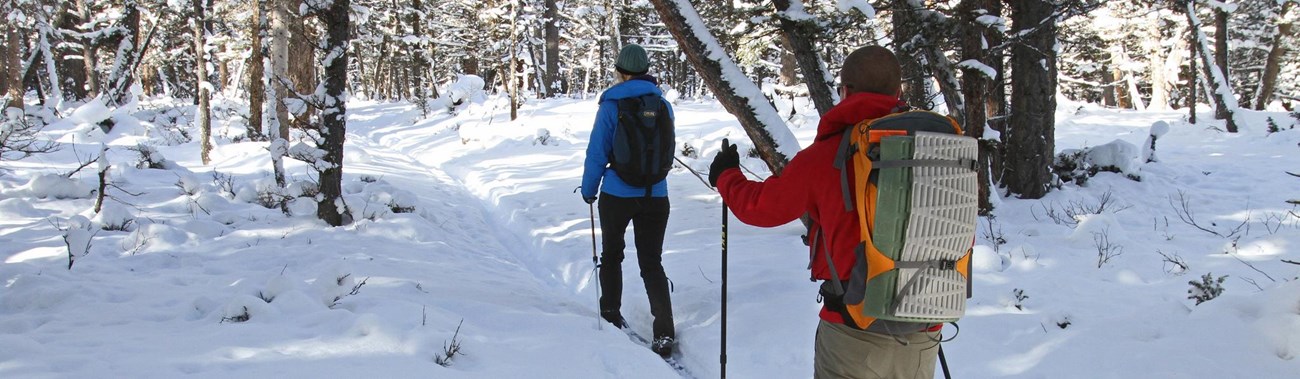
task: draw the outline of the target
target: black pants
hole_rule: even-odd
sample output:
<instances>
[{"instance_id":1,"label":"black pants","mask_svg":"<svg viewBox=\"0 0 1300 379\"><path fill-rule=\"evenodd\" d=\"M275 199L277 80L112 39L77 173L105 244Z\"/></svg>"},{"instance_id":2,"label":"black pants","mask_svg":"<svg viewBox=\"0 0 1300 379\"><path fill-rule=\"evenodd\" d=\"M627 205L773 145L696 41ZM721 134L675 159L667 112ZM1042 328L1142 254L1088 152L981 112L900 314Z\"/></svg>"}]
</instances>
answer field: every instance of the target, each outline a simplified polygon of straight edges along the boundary
<instances>
[{"instance_id":1,"label":"black pants","mask_svg":"<svg viewBox=\"0 0 1300 379\"><path fill-rule=\"evenodd\" d=\"M599 273L602 292L600 300L600 309L603 314L612 312L618 314L621 308L622 282L622 271L621 264L624 259L625 235L629 221L634 225L637 259L645 286L653 318L653 332L655 337L675 337L668 280L662 265L663 242L669 214L670 204L667 197L650 197L624 198L601 193L598 206L603 237L602 242L601 268Z\"/></svg>"}]
</instances>

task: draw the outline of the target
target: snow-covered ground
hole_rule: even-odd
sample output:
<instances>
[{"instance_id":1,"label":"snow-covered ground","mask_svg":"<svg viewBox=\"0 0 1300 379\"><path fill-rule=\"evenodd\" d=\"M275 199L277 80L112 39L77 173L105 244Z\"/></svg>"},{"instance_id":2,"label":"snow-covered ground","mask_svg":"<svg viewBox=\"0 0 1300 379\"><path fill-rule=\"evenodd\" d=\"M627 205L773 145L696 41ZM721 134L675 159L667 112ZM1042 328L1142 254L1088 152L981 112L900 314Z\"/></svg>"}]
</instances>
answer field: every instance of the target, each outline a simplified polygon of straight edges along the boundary
<instances>
[{"instance_id":1,"label":"snow-covered ground","mask_svg":"<svg viewBox=\"0 0 1300 379\"><path fill-rule=\"evenodd\" d=\"M258 188L273 184L267 143L232 141L244 126L225 112L215 123L219 140L210 165L200 164L197 143L166 144L179 138L164 127L187 107L164 101L146 104L108 135L75 120L51 125L45 133L66 144L60 151L0 165L0 378L176 377L669 378L679 374L623 333L597 323L590 208L575 194L595 100L530 101L514 122L497 99L424 118L408 103L350 103L344 187L357 222L333 229L314 218L314 203L303 199L289 205L294 217L256 204ZM1300 133L1286 113L1247 113L1241 133L1227 134L1207 124L1187 125L1183 113L1118 111L1066 103L1057 114L1057 150L1104 146L1127 157L1128 175L1101 173L1082 186L1070 184L1039 200L1000 199L995 218L981 220L975 264L974 294L958 335L942 346L956 378L1284 378L1300 373L1300 266L1283 261L1300 261L1300 215L1284 200L1300 198L1297 156ZM809 378L818 305L797 223L770 230L730 221L726 373L737 378ZM672 208L663 261L671 279L681 362L693 377L716 377L720 374L721 308L720 199L687 170L679 167L669 176ZM698 155L679 158L704 173L722 138L746 141L737 123L716 102L678 101L678 144L689 144ZM650 314L634 260L625 261L624 313L635 330L649 335ZM93 214L94 163L63 181L62 176L98 155L101 142L109 147L111 198L99 218ZM1188 297L1189 283L1212 273L1214 279L1226 275L1221 296L1198 305ZM176 165L170 169L137 169L138 153L126 149L145 141ZM81 229L91 236L89 250L70 268L64 231ZM804 104L790 127L802 144L810 143L817 122ZM1157 120L1170 124L1156 144L1157 163L1142 163L1138 154ZM759 176L769 175L760 160L746 157L741 163ZM292 179L308 180L308 168L290 160ZM1286 130L1267 134L1265 117L1271 117ZM445 367L437 363L454 344L459 350ZM102 230L105 224L124 224L123 230Z\"/></svg>"}]
</instances>

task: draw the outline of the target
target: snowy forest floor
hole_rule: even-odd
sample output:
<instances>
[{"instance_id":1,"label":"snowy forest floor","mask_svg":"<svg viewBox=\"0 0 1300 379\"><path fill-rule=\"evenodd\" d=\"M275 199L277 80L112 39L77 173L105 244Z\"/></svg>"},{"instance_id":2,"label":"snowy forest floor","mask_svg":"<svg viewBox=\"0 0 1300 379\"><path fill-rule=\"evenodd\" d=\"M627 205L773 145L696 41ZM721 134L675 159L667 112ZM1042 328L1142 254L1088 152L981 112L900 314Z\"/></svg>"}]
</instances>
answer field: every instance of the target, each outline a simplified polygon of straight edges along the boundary
<instances>
[{"instance_id":1,"label":"snowy forest floor","mask_svg":"<svg viewBox=\"0 0 1300 379\"><path fill-rule=\"evenodd\" d=\"M158 147L176 166L166 170L134 168L136 143L167 145L162 108L193 111L192 106L162 102L132 115L107 135L73 117L45 131L68 146L56 152L0 165L0 377L428 377L669 378L679 374L624 334L596 322L590 210L573 191L578 184L595 100L530 101L512 122L498 100L424 118L409 103L350 103L344 186L357 222L333 229L314 218L314 203L303 198L291 204L292 217L256 204L257 187L270 181L266 144L230 140L243 127L238 117L223 116L211 165L201 165L196 142ZM1168 121L1172 130L1158 141L1156 163L1141 163L1131 148L1132 177L1102 172L1083 186L1069 184L1039 200L1000 199L993 219L981 219L976 251L973 297L959 335L943 347L957 378L1287 377L1300 370L1300 288L1295 281L1300 267L1282 260L1300 261L1300 218L1285 200L1298 197L1296 156L1300 134L1285 113L1248 112L1241 134L1222 133L1209 124L1187 125L1183 113L1119 111L1069 103L1057 113L1057 149L1081 149L1120 140L1140 147L1154 121ZM806 255L797 223L768 230L748 226L730 221L727 333L727 374L741 379L810 377L817 285L807 280ZM687 170L679 167L669 176L672 209L663 263L674 284L673 305L680 344L679 361L696 377L718 377L721 327L720 199ZM121 231L97 230L88 253L70 269L63 234L78 213L92 219L94 169L81 170L70 184L44 185L39 174L68 172L95 155L102 141L109 146L115 212L133 220ZM676 105L678 141L697 152L680 158L704 173L722 138L745 141L739 125L715 102L682 101ZM637 332L649 335L650 315L634 258L624 262L624 314ZM1198 305L1188 297L1189 282L1226 275L1221 297ZM803 103L790 125L802 144L811 143L817 121ZM744 157L741 163L761 177L769 175L760 160ZM395 213L388 203L410 197L414 212ZM305 165L290 161L289 172L298 180L308 179ZM460 348L446 367L436 363L454 344ZM1285 130L1266 134L1264 118L1271 117Z\"/></svg>"}]
</instances>

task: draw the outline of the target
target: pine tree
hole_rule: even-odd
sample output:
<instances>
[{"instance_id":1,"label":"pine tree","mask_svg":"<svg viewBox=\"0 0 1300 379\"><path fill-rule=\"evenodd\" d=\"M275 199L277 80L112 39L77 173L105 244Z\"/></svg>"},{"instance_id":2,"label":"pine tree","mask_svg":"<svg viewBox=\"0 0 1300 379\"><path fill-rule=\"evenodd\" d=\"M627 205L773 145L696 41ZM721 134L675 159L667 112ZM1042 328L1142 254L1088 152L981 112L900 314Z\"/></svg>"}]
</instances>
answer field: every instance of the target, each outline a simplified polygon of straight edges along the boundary
<instances>
[{"instance_id":1,"label":"pine tree","mask_svg":"<svg viewBox=\"0 0 1300 379\"><path fill-rule=\"evenodd\" d=\"M1041 198L1050 190L1052 176L1049 169L1054 157L1054 115L1056 108L1055 96L1057 81L1055 45L1057 32L1056 23L1057 2L1044 0L1016 0L1009 2L1013 25L1012 34L1022 39L1011 48L1012 93L1010 121L1005 134L1006 142L1003 181L1009 192L1022 198L1033 199Z\"/></svg>"}]
</instances>

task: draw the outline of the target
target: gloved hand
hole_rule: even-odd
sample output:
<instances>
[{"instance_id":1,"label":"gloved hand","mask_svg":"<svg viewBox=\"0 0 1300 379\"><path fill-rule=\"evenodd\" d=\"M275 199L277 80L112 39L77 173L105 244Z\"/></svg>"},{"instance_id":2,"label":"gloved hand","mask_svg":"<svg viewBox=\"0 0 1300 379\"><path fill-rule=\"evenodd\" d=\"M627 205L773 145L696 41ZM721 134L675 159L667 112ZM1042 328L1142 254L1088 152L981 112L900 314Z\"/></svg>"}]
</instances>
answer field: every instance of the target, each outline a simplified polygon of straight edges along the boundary
<instances>
[{"instance_id":1,"label":"gloved hand","mask_svg":"<svg viewBox=\"0 0 1300 379\"><path fill-rule=\"evenodd\" d=\"M722 149L716 154L714 159L710 166L709 179L710 186L717 187L717 180L723 172L731 168L739 167L739 156L736 144L729 144L728 140L724 138Z\"/></svg>"},{"instance_id":2,"label":"gloved hand","mask_svg":"<svg viewBox=\"0 0 1300 379\"><path fill-rule=\"evenodd\" d=\"M583 200L588 204L592 204L597 201L597 197L593 197L584 197Z\"/></svg>"}]
</instances>

